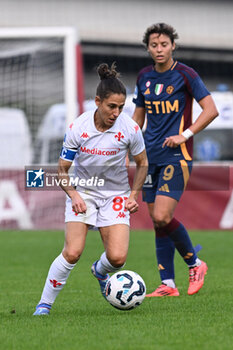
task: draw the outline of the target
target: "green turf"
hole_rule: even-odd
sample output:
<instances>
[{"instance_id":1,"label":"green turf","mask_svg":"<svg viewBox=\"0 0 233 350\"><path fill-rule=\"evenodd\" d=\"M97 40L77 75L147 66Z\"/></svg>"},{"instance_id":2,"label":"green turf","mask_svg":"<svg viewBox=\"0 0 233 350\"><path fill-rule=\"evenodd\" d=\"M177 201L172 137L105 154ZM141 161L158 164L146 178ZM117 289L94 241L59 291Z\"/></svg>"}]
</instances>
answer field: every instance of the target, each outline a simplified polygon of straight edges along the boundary
<instances>
[{"instance_id":1,"label":"green turf","mask_svg":"<svg viewBox=\"0 0 233 350\"><path fill-rule=\"evenodd\" d=\"M63 244L63 232L26 232L6 231L0 233L0 350L5 349L72 350L119 350L152 350L185 349L228 350L233 348L233 291L232 260L233 232L192 232L191 236L194 244L199 243L204 247L199 256L208 262L209 268L204 287L199 293L193 296L187 296L188 278L187 268L178 254L176 256L176 282L180 292L180 297L146 299L140 307L131 311L118 311L106 302L100 294L97 282L90 273L90 267L93 261L97 259L102 251L102 244L97 232L90 231L87 240L86 248L78 265L69 277L67 285L57 298L49 317L33 317L34 308L39 299L50 264L61 251ZM154 233L139 231L132 233L126 269L137 271L145 280L148 293L159 285L159 276L155 266L154 247Z\"/></svg>"}]
</instances>

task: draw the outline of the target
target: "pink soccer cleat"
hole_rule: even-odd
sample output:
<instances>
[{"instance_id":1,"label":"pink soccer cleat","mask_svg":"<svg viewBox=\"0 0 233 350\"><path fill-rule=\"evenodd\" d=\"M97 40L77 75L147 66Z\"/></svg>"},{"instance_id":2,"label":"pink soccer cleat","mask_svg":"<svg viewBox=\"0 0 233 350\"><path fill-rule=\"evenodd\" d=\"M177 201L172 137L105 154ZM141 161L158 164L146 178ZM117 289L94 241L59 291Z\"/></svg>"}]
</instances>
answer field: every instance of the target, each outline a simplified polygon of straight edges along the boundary
<instances>
[{"instance_id":1,"label":"pink soccer cleat","mask_svg":"<svg viewBox=\"0 0 233 350\"><path fill-rule=\"evenodd\" d=\"M192 295L198 292L202 287L204 283L204 279L205 275L206 274L208 269L207 264L203 261L201 261L201 265L199 266L193 267L189 269L189 282L188 295Z\"/></svg>"},{"instance_id":2,"label":"pink soccer cleat","mask_svg":"<svg viewBox=\"0 0 233 350\"><path fill-rule=\"evenodd\" d=\"M150 294L147 294L146 297L155 297L172 296L179 296L179 292L177 288L172 288L164 284L161 284L155 291Z\"/></svg>"}]
</instances>

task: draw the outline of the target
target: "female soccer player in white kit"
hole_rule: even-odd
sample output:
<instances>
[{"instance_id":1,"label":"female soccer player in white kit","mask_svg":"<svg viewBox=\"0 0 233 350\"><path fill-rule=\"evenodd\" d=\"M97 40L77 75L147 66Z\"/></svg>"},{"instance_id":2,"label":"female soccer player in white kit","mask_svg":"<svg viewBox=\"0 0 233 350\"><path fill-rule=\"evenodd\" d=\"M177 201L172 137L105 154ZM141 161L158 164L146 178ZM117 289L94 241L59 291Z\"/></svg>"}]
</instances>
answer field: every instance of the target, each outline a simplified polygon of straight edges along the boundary
<instances>
[{"instance_id":1,"label":"female soccer player in white kit","mask_svg":"<svg viewBox=\"0 0 233 350\"><path fill-rule=\"evenodd\" d=\"M138 124L122 112L126 96L126 89L119 79L114 65L109 68L107 64L102 63L97 70L101 80L97 88L95 100L97 106L97 110L85 112L75 120L66 133L58 165L58 176L61 181L61 186L67 195L65 218L66 225L65 234L65 243L62 252L53 262L50 268L40 300L33 315L48 315L56 297L63 287L71 271L75 266L83 251L89 226L95 226L99 229L105 250L99 259L91 266L91 271L98 281L103 295L105 298L105 287L109 277L108 273L117 271L123 267L127 257L129 241L129 214L138 211L137 197L146 177L148 164L143 137ZM129 149L136 163L136 169L132 189L129 186L125 160ZM68 172L74 160L76 188L71 185Z\"/></svg>"}]
</instances>

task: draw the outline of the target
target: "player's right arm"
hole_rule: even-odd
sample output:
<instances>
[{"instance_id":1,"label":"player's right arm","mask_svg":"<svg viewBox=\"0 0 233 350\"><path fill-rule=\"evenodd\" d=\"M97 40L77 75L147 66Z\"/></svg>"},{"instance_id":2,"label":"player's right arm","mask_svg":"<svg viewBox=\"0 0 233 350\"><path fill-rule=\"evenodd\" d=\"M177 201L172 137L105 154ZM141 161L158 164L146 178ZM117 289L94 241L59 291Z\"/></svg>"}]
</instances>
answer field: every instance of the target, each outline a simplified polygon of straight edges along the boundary
<instances>
[{"instance_id":1,"label":"player's right arm","mask_svg":"<svg viewBox=\"0 0 233 350\"><path fill-rule=\"evenodd\" d=\"M145 120L145 108L143 107L138 107L136 106L132 119L139 125L142 130L142 126L143 127Z\"/></svg>"},{"instance_id":2,"label":"player's right arm","mask_svg":"<svg viewBox=\"0 0 233 350\"><path fill-rule=\"evenodd\" d=\"M58 167L58 178L60 181L60 186L72 200L72 209L73 209L75 213L85 213L87 209L84 201L79 194L75 189L70 183L70 178L68 173L70 168L72 164L72 162L60 158L59 160Z\"/></svg>"},{"instance_id":3,"label":"player's right arm","mask_svg":"<svg viewBox=\"0 0 233 350\"><path fill-rule=\"evenodd\" d=\"M85 213L87 209L85 203L82 198L76 190L70 183L70 178L68 173L71 166L77 153L77 151L79 144L78 138L79 132L76 132L80 129L76 128L77 118L69 127L64 138L63 146L61 151L59 160L58 165L58 178L60 181L60 186L71 199L72 201L72 208L75 213Z\"/></svg>"}]
</instances>

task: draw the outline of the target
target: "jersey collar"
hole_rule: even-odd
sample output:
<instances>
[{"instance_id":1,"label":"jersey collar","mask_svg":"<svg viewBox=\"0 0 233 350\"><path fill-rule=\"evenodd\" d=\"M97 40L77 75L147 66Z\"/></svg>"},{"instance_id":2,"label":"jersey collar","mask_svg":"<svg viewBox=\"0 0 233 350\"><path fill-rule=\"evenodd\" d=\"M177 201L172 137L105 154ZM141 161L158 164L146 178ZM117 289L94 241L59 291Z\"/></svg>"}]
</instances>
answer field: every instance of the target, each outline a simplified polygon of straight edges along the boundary
<instances>
[{"instance_id":1,"label":"jersey collar","mask_svg":"<svg viewBox=\"0 0 233 350\"><path fill-rule=\"evenodd\" d=\"M173 70L177 64L179 62L175 61L174 61L172 65L171 64L170 68L163 72L160 72L156 71L155 66L153 66L154 71L158 74L160 75L164 75Z\"/></svg>"}]
</instances>

